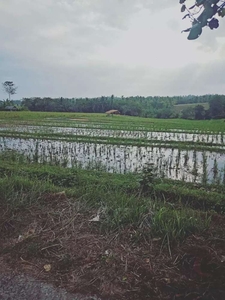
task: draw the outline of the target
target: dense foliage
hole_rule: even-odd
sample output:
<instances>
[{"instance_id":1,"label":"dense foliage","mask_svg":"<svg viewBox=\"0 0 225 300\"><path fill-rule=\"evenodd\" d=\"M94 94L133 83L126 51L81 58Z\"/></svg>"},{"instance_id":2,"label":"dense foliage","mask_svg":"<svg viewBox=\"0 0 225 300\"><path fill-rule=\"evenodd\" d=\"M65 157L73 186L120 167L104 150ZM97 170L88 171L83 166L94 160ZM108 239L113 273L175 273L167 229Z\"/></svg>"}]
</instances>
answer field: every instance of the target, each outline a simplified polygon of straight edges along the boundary
<instances>
[{"instance_id":1,"label":"dense foliage","mask_svg":"<svg viewBox=\"0 0 225 300\"><path fill-rule=\"evenodd\" d=\"M225 96L221 95L187 96L163 97L143 97L139 96L133 97L116 97L113 95L109 97L104 96L96 98L71 98L73 99L65 98L41 98L37 97L31 98L24 98L22 102L22 106L32 111L70 112L99 113L103 113L112 109L119 110L120 113L124 115L159 118L174 118L181 117L187 119L200 119L221 118L225 118ZM186 106L179 112L174 109L176 104L196 104L197 105ZM209 109L204 107L201 103L209 103Z\"/></svg>"},{"instance_id":2,"label":"dense foliage","mask_svg":"<svg viewBox=\"0 0 225 300\"><path fill-rule=\"evenodd\" d=\"M211 119L218 119L225 118L225 96L218 95L214 95L209 101L209 107L207 110L203 105L199 104L195 106L188 106L184 109L181 112L181 113L180 117L186 119L194 119L198 120Z\"/></svg>"},{"instance_id":3,"label":"dense foliage","mask_svg":"<svg viewBox=\"0 0 225 300\"><path fill-rule=\"evenodd\" d=\"M167 97L147 97L147 98L139 96L133 97L114 97L113 95L110 97L106 97L104 96L96 98L80 98L76 99L58 98L54 99L48 98L27 98L23 99L22 104L30 110L35 111L50 111L73 112L98 113L103 113L107 111L112 109L119 110L121 114L135 116L151 117L166 118L174 117L173 109L174 99Z\"/></svg>"}]
</instances>

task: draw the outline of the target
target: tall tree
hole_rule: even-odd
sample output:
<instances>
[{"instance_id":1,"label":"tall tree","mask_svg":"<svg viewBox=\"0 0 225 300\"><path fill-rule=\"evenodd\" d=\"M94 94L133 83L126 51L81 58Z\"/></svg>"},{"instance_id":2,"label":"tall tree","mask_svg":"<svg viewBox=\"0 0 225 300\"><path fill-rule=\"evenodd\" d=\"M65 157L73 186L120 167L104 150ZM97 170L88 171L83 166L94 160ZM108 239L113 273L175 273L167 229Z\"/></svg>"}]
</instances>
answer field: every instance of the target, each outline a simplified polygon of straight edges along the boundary
<instances>
[{"instance_id":1,"label":"tall tree","mask_svg":"<svg viewBox=\"0 0 225 300\"><path fill-rule=\"evenodd\" d=\"M217 119L224 118L225 116L225 96L215 95L215 97L211 100L209 104L210 106L209 110L212 118Z\"/></svg>"},{"instance_id":2,"label":"tall tree","mask_svg":"<svg viewBox=\"0 0 225 300\"><path fill-rule=\"evenodd\" d=\"M211 30L215 29L219 27L219 21L215 16L217 15L221 17L225 17L225 1L219 0L196 0L194 4L190 7L186 7L186 0L179 0L179 2L182 6L181 7L181 12L185 12L186 13L183 18L184 19L188 17L190 18L193 26L181 32L189 32L188 39L192 40L196 39L201 35L203 27L208 26Z\"/></svg>"},{"instance_id":3,"label":"tall tree","mask_svg":"<svg viewBox=\"0 0 225 300\"><path fill-rule=\"evenodd\" d=\"M13 82L14 81L4 81L6 82L2 83L3 87L3 90L7 93L9 97L8 99L10 102L11 95L17 94L16 93L17 88Z\"/></svg>"},{"instance_id":4,"label":"tall tree","mask_svg":"<svg viewBox=\"0 0 225 300\"><path fill-rule=\"evenodd\" d=\"M205 109L203 105L197 105L197 107L196 105L194 109L195 113L195 119L197 120L201 120L205 118Z\"/></svg>"},{"instance_id":5,"label":"tall tree","mask_svg":"<svg viewBox=\"0 0 225 300\"><path fill-rule=\"evenodd\" d=\"M189 106L189 107L186 108L182 110L181 114L181 118L186 119L194 120L193 119L195 118L195 110L194 108Z\"/></svg>"}]
</instances>

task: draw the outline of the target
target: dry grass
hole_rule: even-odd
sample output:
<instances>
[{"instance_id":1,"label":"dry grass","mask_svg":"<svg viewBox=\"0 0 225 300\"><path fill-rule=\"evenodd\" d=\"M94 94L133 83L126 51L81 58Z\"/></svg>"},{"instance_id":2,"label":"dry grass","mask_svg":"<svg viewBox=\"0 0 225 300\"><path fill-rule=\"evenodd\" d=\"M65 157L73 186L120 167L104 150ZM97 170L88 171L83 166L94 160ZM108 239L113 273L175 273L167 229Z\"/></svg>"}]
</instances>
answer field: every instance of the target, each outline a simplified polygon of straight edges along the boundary
<instances>
[{"instance_id":1,"label":"dry grass","mask_svg":"<svg viewBox=\"0 0 225 300\"><path fill-rule=\"evenodd\" d=\"M20 272L25 272L42 280L53 283L58 286L66 287L70 292L79 292L85 294L95 294L107 299L224 299L219 296L225 295L225 251L225 216L213 215L211 229L203 235L199 236L192 235L179 246L167 245L159 238L151 239L148 231L143 235L143 228L139 229L129 226L119 231L104 234L101 229L101 222L93 222L89 221L98 213L94 210L87 212L81 199L68 199L64 191L62 193L45 193L39 200L42 205L34 205L24 210L18 210L12 214L4 209L0 219L1 237L0 241L1 251L1 261Z\"/></svg>"}]
</instances>

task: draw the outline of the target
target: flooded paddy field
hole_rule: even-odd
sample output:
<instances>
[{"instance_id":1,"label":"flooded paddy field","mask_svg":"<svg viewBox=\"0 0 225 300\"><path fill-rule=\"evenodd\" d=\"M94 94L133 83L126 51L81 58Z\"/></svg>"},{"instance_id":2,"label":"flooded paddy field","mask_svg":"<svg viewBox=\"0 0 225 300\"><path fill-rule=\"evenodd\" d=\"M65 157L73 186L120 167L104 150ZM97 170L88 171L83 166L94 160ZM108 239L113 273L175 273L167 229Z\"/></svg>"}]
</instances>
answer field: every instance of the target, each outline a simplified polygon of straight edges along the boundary
<instances>
[{"instance_id":1,"label":"flooded paddy field","mask_svg":"<svg viewBox=\"0 0 225 300\"><path fill-rule=\"evenodd\" d=\"M211 183L223 184L225 180L225 154L221 153L206 151L184 150L166 148L153 146L151 147L142 147L127 145L117 145L90 143L58 141L45 139L28 139L8 137L0 137L0 151L15 151L27 157L31 162L36 161L40 163L50 163L59 165L66 167L80 166L84 168L100 168L108 172L124 173L133 172L141 172L143 168L151 164L155 167L155 171L158 177L162 177L190 182Z\"/></svg>"},{"instance_id":2,"label":"flooded paddy field","mask_svg":"<svg viewBox=\"0 0 225 300\"><path fill-rule=\"evenodd\" d=\"M192 142L210 144L216 144L224 146L225 136L222 132L217 134L207 134L194 132L194 133L167 131L169 132L153 131L137 131L121 130L97 129L74 127L58 127L36 126L18 126L16 127L4 127L0 128L0 131L9 132L34 133L58 134L67 135L97 137L108 137L128 139L139 139L154 140L168 142Z\"/></svg>"},{"instance_id":3,"label":"flooded paddy field","mask_svg":"<svg viewBox=\"0 0 225 300\"><path fill-rule=\"evenodd\" d=\"M100 168L108 172L124 173L133 172L141 172L147 165L152 164L158 177L193 182L225 184L225 122L217 120L213 121L202 121L198 122L187 120L164 120L137 118L125 116L115 116L109 119L103 114L61 114L21 112L4 115L0 119L0 151L15 151L25 156L31 161L36 161L40 163L49 163L61 165L68 168L79 165L84 168Z\"/></svg>"},{"instance_id":4,"label":"flooded paddy field","mask_svg":"<svg viewBox=\"0 0 225 300\"><path fill-rule=\"evenodd\" d=\"M211 151L223 153L225 150L225 142L224 144L225 135L221 132L215 133L211 132L207 134L200 132L187 132L168 130L169 131L127 130L122 130L124 129L117 130L97 128L64 127L58 126L33 126L29 125L23 126L20 125L16 126L2 126L0 129L0 136L5 137L9 137L22 138L26 139L31 138L63 141L72 142L78 142L121 145L140 146L150 147L154 146L159 148L162 147L162 148L186 150Z\"/></svg>"}]
</instances>

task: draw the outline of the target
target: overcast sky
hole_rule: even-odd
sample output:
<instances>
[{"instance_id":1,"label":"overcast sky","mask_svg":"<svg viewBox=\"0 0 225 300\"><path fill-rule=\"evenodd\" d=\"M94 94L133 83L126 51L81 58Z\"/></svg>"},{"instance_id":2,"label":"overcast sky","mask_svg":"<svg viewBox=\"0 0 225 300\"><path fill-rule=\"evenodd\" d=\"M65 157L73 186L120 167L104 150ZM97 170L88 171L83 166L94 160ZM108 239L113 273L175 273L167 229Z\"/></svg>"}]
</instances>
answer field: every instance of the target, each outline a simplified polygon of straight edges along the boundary
<instances>
[{"instance_id":1,"label":"overcast sky","mask_svg":"<svg viewBox=\"0 0 225 300\"><path fill-rule=\"evenodd\" d=\"M24 97L44 96L55 97L95 97L104 95L129 96L135 95L150 96L156 95L163 96L216 93L221 94L225 93L225 18L220 20L220 26L216 31L204 27L202 36L194 41L187 41L187 33L181 34L181 30L190 26L189 20L183 20L178 0L32 0L0 0L0 79L1 83L7 80L13 81L18 87L17 95L13 95L13 99L20 99ZM0 99L6 99L7 95L0 88ZM189 1L190 5L195 1Z\"/></svg>"}]
</instances>

